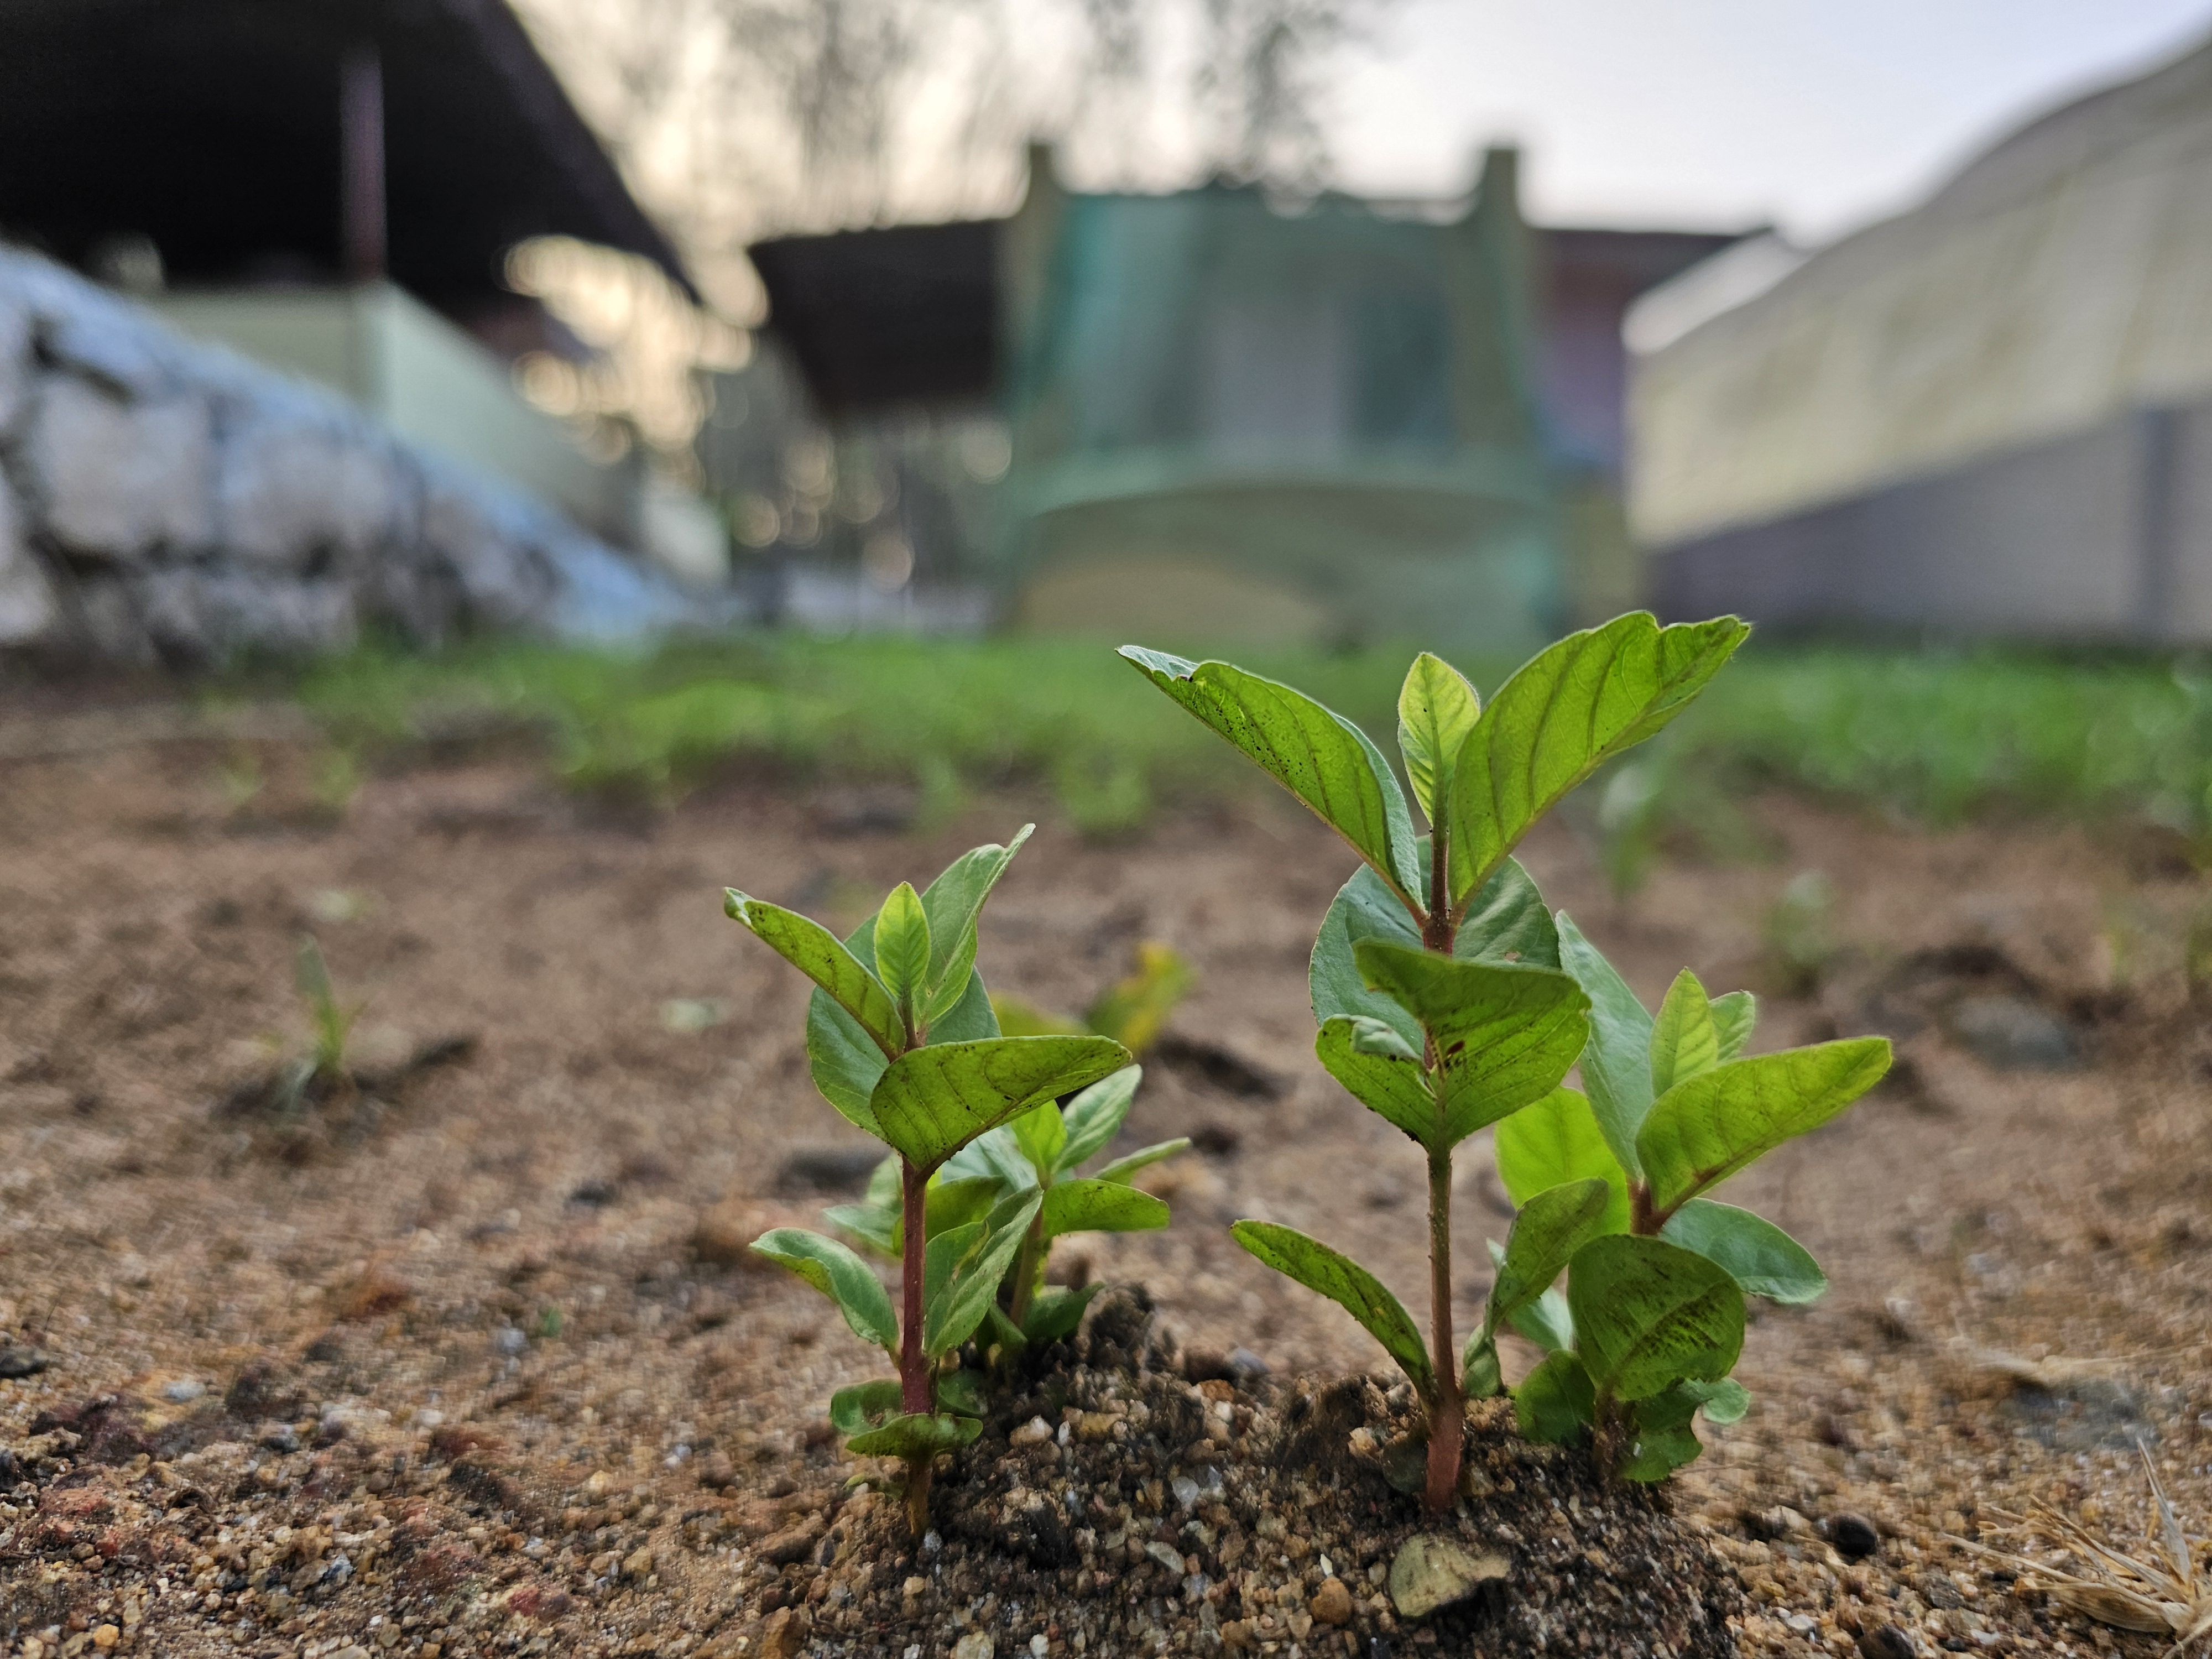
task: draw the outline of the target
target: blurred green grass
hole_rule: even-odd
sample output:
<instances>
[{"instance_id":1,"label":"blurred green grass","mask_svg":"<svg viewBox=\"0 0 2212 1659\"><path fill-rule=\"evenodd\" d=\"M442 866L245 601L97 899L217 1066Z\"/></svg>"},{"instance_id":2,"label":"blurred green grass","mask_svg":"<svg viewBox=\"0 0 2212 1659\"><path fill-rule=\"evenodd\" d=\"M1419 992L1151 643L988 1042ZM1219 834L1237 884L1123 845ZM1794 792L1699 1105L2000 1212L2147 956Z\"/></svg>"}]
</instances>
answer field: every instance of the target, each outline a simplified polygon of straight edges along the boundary
<instances>
[{"instance_id":1,"label":"blurred green grass","mask_svg":"<svg viewBox=\"0 0 2212 1659\"><path fill-rule=\"evenodd\" d=\"M1097 642L1021 638L963 641L760 635L631 653L511 643L472 645L433 658L370 647L310 669L297 693L339 745L371 752L404 750L459 731L527 731L572 787L668 799L738 765L798 779L896 780L920 787L926 811L949 810L974 789L1006 783L1045 783L1078 826L1097 836L1133 830L1160 807L1217 798L1251 786L1258 775ZM2201 837L2212 822L2212 676L2194 664L2142 656L2089 659L1998 648L1945 653L1753 641L1687 715L1592 793L1619 806L1613 818L1645 826L1703 815L1709 805L1773 786L1873 805L1894 816L1940 825L1990 812L2147 819ZM1390 751L1395 696L1407 649L1238 651L1243 665L1296 684L1362 724ZM1511 663L1459 664L1486 692L1501 681Z\"/></svg>"}]
</instances>

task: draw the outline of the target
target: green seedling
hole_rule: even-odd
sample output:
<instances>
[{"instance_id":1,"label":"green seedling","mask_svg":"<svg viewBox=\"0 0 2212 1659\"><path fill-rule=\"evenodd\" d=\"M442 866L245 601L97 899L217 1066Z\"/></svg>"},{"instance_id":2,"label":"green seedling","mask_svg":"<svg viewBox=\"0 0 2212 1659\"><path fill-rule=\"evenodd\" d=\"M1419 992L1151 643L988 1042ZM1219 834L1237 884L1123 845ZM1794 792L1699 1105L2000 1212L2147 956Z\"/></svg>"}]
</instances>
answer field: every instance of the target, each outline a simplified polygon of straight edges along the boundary
<instances>
[{"instance_id":1,"label":"green seedling","mask_svg":"<svg viewBox=\"0 0 2212 1659\"><path fill-rule=\"evenodd\" d=\"M1259 1259L1344 1306L1405 1370L1423 1402L1430 1425L1425 1502L1438 1511L1455 1499L1463 1440L1464 1380L1452 1328L1452 1150L1474 1133L1551 1096L1583 1050L1591 1000L1560 964L1559 935L1534 882L1510 854L1533 825L1603 763L1665 727L1723 665L1749 630L1735 618L1663 629L1642 613L1559 641L1513 675L1486 708L1465 678L1431 654L1416 658L1399 696L1399 752L1429 834L1418 835L1406 796L1379 749L1357 726L1295 690L1221 662L1196 663L1132 646L1121 654L1170 697L1242 750L1345 839L1363 862L1325 915L1311 959L1310 985L1321 1062L1352 1094L1419 1146L1428 1164L1431 1307L1429 1339L1389 1288L1346 1256L1290 1228L1248 1219L1231 1234ZM1546 1225L1572 1222L1572 1207L1551 1215Z\"/></svg>"},{"instance_id":2,"label":"green seedling","mask_svg":"<svg viewBox=\"0 0 2212 1659\"><path fill-rule=\"evenodd\" d=\"M1073 1233L1152 1231L1169 1224L1167 1203L1131 1184L1140 1170L1188 1149L1188 1139L1175 1139L1139 1148L1083 1176L1080 1167L1112 1144L1129 1113L1143 1069L1132 1065L1085 1090L1065 1104L1048 1101L981 1136L946 1162L931 1182L925 1205L925 1224L930 1237L972 1220L1028 1192L1039 1200L994 1304L987 1310L988 1345L1009 1359L1030 1346L1057 1340L1072 1334L1098 1285L1067 1289L1047 1287L1048 1254L1054 1241ZM904 1245L897 1161L890 1158L876 1170L864 1202L825 1211L825 1218L878 1255L897 1256Z\"/></svg>"},{"instance_id":3,"label":"green seedling","mask_svg":"<svg viewBox=\"0 0 2212 1659\"><path fill-rule=\"evenodd\" d=\"M994 993L992 1004L1004 1030L1012 1035L1079 1034L1086 1031L1117 1040L1139 1058L1152 1048L1173 1012L1196 983L1196 972L1174 948L1156 940L1138 944L1131 972L1101 993L1079 1021L1048 1012L1018 996Z\"/></svg>"},{"instance_id":4,"label":"green seedling","mask_svg":"<svg viewBox=\"0 0 2212 1659\"><path fill-rule=\"evenodd\" d=\"M883 1348L896 1364L898 1376L837 1391L830 1416L854 1453L897 1457L904 1464L908 1525L917 1539L925 1532L933 1458L980 1433L980 1377L957 1368L957 1357L983 1322L1044 1201L1037 1188L1009 1193L979 1214L931 1233L925 1217L932 1176L978 1137L1122 1070L1130 1056L1120 1044L1093 1036L1003 1036L975 965L977 924L986 898L1030 831L1027 826L1008 846L982 846L959 858L921 894L903 883L844 942L805 916L726 889L725 910L815 982L806 1028L812 1080L834 1109L897 1154L901 1306L896 1310L872 1268L846 1243L799 1229L773 1229L751 1246L831 1297L856 1335Z\"/></svg>"},{"instance_id":5,"label":"green seedling","mask_svg":"<svg viewBox=\"0 0 2212 1659\"><path fill-rule=\"evenodd\" d=\"M1563 1087L1498 1126L1498 1170L1520 1212L1504 1249L1483 1324L1465 1356L1463 1377L1471 1393L1496 1393L1499 1385L1496 1335L1509 1323L1547 1354L1513 1392L1523 1431L1547 1442L1594 1431L1607 1464L1628 1480L1656 1480L1699 1454L1692 1418L1732 1422L1748 1407L1748 1394L1729 1376L1742 1346L1747 1295L1802 1304L1820 1296L1828 1282L1808 1251L1770 1221L1706 1194L1779 1145L1827 1122L1880 1081L1892 1060L1887 1040L1863 1037L1746 1057L1758 1010L1748 992L1711 999L1694 974L1681 972L1654 1017L1564 911L1556 919L1560 961L1589 999L1589 1040L1579 1068L1585 1091ZM1562 1267L1569 1273L1565 1296L1551 1286Z\"/></svg>"}]
</instances>

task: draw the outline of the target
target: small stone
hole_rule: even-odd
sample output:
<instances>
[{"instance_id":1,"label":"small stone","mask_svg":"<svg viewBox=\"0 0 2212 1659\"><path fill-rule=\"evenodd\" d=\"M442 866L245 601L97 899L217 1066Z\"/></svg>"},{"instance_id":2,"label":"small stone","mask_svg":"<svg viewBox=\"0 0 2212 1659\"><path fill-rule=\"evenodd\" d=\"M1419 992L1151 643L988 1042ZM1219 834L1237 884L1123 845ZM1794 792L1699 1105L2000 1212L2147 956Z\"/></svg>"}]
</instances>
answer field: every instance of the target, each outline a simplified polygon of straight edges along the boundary
<instances>
[{"instance_id":1,"label":"small stone","mask_svg":"<svg viewBox=\"0 0 2212 1659\"><path fill-rule=\"evenodd\" d=\"M1326 1626L1340 1626L1347 1623L1352 1613L1352 1599L1347 1587L1339 1579L1332 1577L1325 1580L1309 1602L1309 1610L1315 1620Z\"/></svg>"},{"instance_id":2,"label":"small stone","mask_svg":"<svg viewBox=\"0 0 2212 1659\"><path fill-rule=\"evenodd\" d=\"M257 1434L258 1443L264 1449L287 1455L299 1451L301 1443L295 1429L289 1424L272 1421L263 1425Z\"/></svg>"},{"instance_id":3,"label":"small stone","mask_svg":"<svg viewBox=\"0 0 2212 1659\"><path fill-rule=\"evenodd\" d=\"M369 1649L359 1644L351 1644L338 1650L331 1659L372 1659Z\"/></svg>"},{"instance_id":4,"label":"small stone","mask_svg":"<svg viewBox=\"0 0 2212 1659\"><path fill-rule=\"evenodd\" d=\"M1846 1512L1829 1517L1825 1528L1828 1540L1838 1555L1849 1561L1857 1561L1874 1555L1880 1547L1880 1535L1874 1523L1863 1516Z\"/></svg>"},{"instance_id":5,"label":"small stone","mask_svg":"<svg viewBox=\"0 0 2212 1659\"><path fill-rule=\"evenodd\" d=\"M805 1609L787 1607L776 1610L763 1624L757 1652L760 1659L799 1659L811 1630L811 1620Z\"/></svg>"},{"instance_id":6,"label":"small stone","mask_svg":"<svg viewBox=\"0 0 2212 1659\"><path fill-rule=\"evenodd\" d=\"M1911 1637L1895 1624L1887 1624L1862 1631L1856 1645L1863 1659L1917 1659L1917 1650Z\"/></svg>"},{"instance_id":7,"label":"small stone","mask_svg":"<svg viewBox=\"0 0 2212 1659\"><path fill-rule=\"evenodd\" d=\"M800 1560L807 1555L822 1535L823 1528L819 1517L808 1517L771 1535L763 1541L756 1552L757 1559L775 1565L787 1565Z\"/></svg>"},{"instance_id":8,"label":"small stone","mask_svg":"<svg viewBox=\"0 0 2212 1659\"><path fill-rule=\"evenodd\" d=\"M1178 1505L1186 1511L1190 1510L1197 1504L1201 1490L1198 1482L1188 1475L1177 1475L1170 1481L1170 1490Z\"/></svg>"},{"instance_id":9,"label":"small stone","mask_svg":"<svg viewBox=\"0 0 2212 1659\"><path fill-rule=\"evenodd\" d=\"M653 1573L654 1566L654 1553L648 1547L640 1547L623 1559L622 1568L623 1577L633 1579L642 1580Z\"/></svg>"},{"instance_id":10,"label":"small stone","mask_svg":"<svg viewBox=\"0 0 2212 1659\"><path fill-rule=\"evenodd\" d=\"M0 1345L0 1379L20 1379L38 1374L48 1369L51 1362L48 1357L37 1349L14 1344Z\"/></svg>"},{"instance_id":11,"label":"small stone","mask_svg":"<svg viewBox=\"0 0 2212 1659\"><path fill-rule=\"evenodd\" d=\"M1247 1650L1255 1644L1250 1624L1243 1620L1225 1621L1221 1626L1219 1633L1224 1646L1233 1651Z\"/></svg>"},{"instance_id":12,"label":"small stone","mask_svg":"<svg viewBox=\"0 0 2212 1659\"><path fill-rule=\"evenodd\" d=\"M725 1489L735 1483L736 1476L735 1466L726 1454L718 1450L710 1452L699 1461L698 1478L701 1486L714 1490Z\"/></svg>"},{"instance_id":13,"label":"small stone","mask_svg":"<svg viewBox=\"0 0 2212 1659\"><path fill-rule=\"evenodd\" d=\"M527 1349L528 1338L520 1329L512 1326L501 1327L494 1334L493 1345L495 1352L504 1357L512 1358L519 1356Z\"/></svg>"},{"instance_id":14,"label":"small stone","mask_svg":"<svg viewBox=\"0 0 2212 1659\"><path fill-rule=\"evenodd\" d=\"M1186 1571L1182 1555L1170 1545L1154 1540L1144 1546L1144 1553L1180 1578Z\"/></svg>"},{"instance_id":15,"label":"small stone","mask_svg":"<svg viewBox=\"0 0 2212 1659\"><path fill-rule=\"evenodd\" d=\"M1049 1650L1049 1638L1043 1633L1040 1632L1032 1636L1029 1644L1029 1649L1033 1659L1044 1659Z\"/></svg>"},{"instance_id":16,"label":"small stone","mask_svg":"<svg viewBox=\"0 0 2212 1659\"><path fill-rule=\"evenodd\" d=\"M119 1640L121 1632L116 1624L104 1623L94 1629L91 1634L93 1646L103 1651L112 1650Z\"/></svg>"},{"instance_id":17,"label":"small stone","mask_svg":"<svg viewBox=\"0 0 2212 1659\"><path fill-rule=\"evenodd\" d=\"M173 1404L188 1404L203 1397L207 1391L205 1383L196 1378L183 1378L172 1381L164 1386L161 1392L164 1400Z\"/></svg>"},{"instance_id":18,"label":"small stone","mask_svg":"<svg viewBox=\"0 0 2212 1659\"><path fill-rule=\"evenodd\" d=\"M1485 1583L1506 1578L1510 1566L1505 1557L1497 1554L1473 1555L1451 1540L1432 1534L1417 1534L1400 1548L1389 1574L1389 1594L1400 1618L1418 1619L1468 1598Z\"/></svg>"},{"instance_id":19,"label":"small stone","mask_svg":"<svg viewBox=\"0 0 2212 1659\"><path fill-rule=\"evenodd\" d=\"M928 1586L927 1579L918 1575L907 1577L902 1586L902 1595L908 1600L917 1600L927 1592Z\"/></svg>"},{"instance_id":20,"label":"small stone","mask_svg":"<svg viewBox=\"0 0 2212 1659\"><path fill-rule=\"evenodd\" d=\"M1114 1426L1120 1419L1115 1414L1086 1411L1080 1413L1075 1426L1076 1438L1087 1443L1102 1443L1111 1438Z\"/></svg>"},{"instance_id":21,"label":"small stone","mask_svg":"<svg viewBox=\"0 0 2212 1659\"><path fill-rule=\"evenodd\" d=\"M1036 1416L1013 1430L1009 1436L1010 1444L1019 1447L1041 1444L1053 1438L1053 1427L1041 1416Z\"/></svg>"},{"instance_id":22,"label":"small stone","mask_svg":"<svg viewBox=\"0 0 2212 1659\"><path fill-rule=\"evenodd\" d=\"M995 1650L993 1640L986 1632L972 1629L956 1642L952 1650L952 1659L994 1659Z\"/></svg>"}]
</instances>

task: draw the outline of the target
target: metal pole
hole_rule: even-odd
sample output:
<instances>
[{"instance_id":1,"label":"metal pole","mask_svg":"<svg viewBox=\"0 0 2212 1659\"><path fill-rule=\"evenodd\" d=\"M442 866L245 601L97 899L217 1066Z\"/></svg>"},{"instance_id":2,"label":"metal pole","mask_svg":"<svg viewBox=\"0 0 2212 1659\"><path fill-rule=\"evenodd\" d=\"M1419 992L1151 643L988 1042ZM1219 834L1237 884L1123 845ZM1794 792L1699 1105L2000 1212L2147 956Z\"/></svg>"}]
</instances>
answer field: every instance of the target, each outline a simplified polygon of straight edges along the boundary
<instances>
[{"instance_id":1,"label":"metal pole","mask_svg":"<svg viewBox=\"0 0 2212 1659\"><path fill-rule=\"evenodd\" d=\"M349 49L342 61L340 71L342 235L346 278L352 283L371 283L386 276L387 249L383 91L380 53L372 43Z\"/></svg>"}]
</instances>

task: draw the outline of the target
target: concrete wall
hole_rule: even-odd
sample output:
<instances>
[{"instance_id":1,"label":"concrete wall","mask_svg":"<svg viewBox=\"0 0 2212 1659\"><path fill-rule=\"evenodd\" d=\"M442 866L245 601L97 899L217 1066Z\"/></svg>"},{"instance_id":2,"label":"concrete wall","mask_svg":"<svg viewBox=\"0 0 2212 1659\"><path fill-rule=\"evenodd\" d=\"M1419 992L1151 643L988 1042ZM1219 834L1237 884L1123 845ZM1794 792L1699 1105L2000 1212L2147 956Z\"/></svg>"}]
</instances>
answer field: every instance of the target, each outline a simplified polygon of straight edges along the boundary
<instances>
[{"instance_id":1,"label":"concrete wall","mask_svg":"<svg viewBox=\"0 0 2212 1659\"><path fill-rule=\"evenodd\" d=\"M1956 635L2159 644L2212 642L2212 404L2130 412L2083 432L1785 518L1726 531L1655 551L1650 575L1654 604L1668 617L1702 617L1731 611L1770 625L1875 627Z\"/></svg>"}]
</instances>

